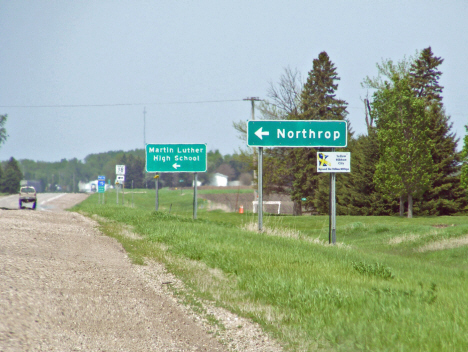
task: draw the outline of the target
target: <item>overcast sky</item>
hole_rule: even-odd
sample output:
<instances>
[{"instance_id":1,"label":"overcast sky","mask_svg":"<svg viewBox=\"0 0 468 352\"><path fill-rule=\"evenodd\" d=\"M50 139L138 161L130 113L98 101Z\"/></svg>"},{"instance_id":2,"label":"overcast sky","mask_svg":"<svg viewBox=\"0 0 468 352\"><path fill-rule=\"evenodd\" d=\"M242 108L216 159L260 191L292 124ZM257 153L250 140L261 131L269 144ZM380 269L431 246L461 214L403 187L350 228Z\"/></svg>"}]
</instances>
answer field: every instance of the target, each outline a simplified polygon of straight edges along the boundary
<instances>
[{"instance_id":1,"label":"overcast sky","mask_svg":"<svg viewBox=\"0 0 468 352\"><path fill-rule=\"evenodd\" d=\"M365 133L364 110L361 99L367 94L360 84L365 76L376 76L376 63L387 58L397 61L429 46L446 61L441 66L444 103L455 133L462 138L468 121L468 1L324 1L302 0L234 1L212 0L183 1L165 0L143 1L46 1L0 0L0 114L8 114L7 131L10 137L0 148L0 161L8 158L58 161L63 158L82 158L91 153L140 148L144 146L143 111L146 106L146 143L207 143L209 149L231 154L243 146L232 126L233 121L250 119L250 103L241 99L253 96L265 98L270 82L277 82L286 67L297 68L305 79L320 51L327 51L341 78L337 96L348 102L351 127L358 134Z\"/></svg>"}]
</instances>

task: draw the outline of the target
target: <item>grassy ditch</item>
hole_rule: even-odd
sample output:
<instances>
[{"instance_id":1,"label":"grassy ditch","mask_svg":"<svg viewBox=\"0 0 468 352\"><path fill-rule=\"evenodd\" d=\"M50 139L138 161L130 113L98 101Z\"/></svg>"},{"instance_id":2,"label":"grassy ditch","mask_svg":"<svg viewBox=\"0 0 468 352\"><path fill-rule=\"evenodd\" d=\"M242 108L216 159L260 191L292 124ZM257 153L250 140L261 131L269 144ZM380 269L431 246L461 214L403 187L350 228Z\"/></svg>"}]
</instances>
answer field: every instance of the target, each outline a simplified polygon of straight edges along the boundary
<instances>
[{"instance_id":1,"label":"grassy ditch","mask_svg":"<svg viewBox=\"0 0 468 352\"><path fill-rule=\"evenodd\" d=\"M191 220L192 194L163 190L160 194L160 212L154 212L154 193L135 193L133 207L127 202L129 195L125 195L125 206L116 205L112 194L108 194L107 205L97 205L97 196L92 196L74 209L96 217L107 234L117 237L136 264L142 264L149 258L164 262L169 270L179 277L201 298L211 300L237 313L254 319L292 350L439 351L468 351L468 312L465 308L468 297L468 251L463 239L468 232L468 217L402 219L395 217L338 217L337 235L339 246L327 245L328 218L324 217L265 216L265 233L255 232L255 217L251 214L231 214L199 208L198 220ZM123 235L116 230L123 227L133 235ZM447 243L462 243L451 247ZM439 242L441 246L427 246Z\"/></svg>"}]
</instances>

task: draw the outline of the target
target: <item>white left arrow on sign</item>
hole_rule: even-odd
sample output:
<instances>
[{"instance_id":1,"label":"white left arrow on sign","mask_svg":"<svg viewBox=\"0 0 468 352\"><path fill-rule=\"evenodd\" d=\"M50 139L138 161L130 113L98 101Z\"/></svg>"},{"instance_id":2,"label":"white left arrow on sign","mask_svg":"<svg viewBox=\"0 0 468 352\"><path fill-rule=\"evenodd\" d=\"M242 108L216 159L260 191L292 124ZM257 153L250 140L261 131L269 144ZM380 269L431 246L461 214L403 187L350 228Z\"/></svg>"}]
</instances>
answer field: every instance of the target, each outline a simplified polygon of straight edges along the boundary
<instances>
[{"instance_id":1,"label":"white left arrow on sign","mask_svg":"<svg viewBox=\"0 0 468 352\"><path fill-rule=\"evenodd\" d=\"M177 169L178 168L182 165L177 165L179 164L175 163L171 166L173 166L173 168Z\"/></svg>"},{"instance_id":2,"label":"white left arrow on sign","mask_svg":"<svg viewBox=\"0 0 468 352\"><path fill-rule=\"evenodd\" d=\"M255 132L255 136L256 134L258 138L263 139L263 136L269 136L269 132L267 131L262 131L262 127L263 128L262 126L260 129Z\"/></svg>"}]
</instances>

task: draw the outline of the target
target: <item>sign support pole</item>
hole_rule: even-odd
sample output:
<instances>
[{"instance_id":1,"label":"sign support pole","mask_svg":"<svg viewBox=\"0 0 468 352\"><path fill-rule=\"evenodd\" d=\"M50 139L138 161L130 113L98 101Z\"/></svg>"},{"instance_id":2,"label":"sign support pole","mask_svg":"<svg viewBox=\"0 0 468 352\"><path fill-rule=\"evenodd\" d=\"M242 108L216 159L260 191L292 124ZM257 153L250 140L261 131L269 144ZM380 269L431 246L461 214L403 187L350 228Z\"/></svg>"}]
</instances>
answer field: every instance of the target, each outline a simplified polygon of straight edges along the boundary
<instances>
[{"instance_id":1,"label":"sign support pole","mask_svg":"<svg viewBox=\"0 0 468 352\"><path fill-rule=\"evenodd\" d=\"M329 243L336 244L336 173L334 172L330 174L330 224L329 239ZM334 152L336 148L332 148L332 152Z\"/></svg>"},{"instance_id":2,"label":"sign support pole","mask_svg":"<svg viewBox=\"0 0 468 352\"><path fill-rule=\"evenodd\" d=\"M116 187L116 204L119 205L119 199L118 201L119 196L118 198L119 194L119 185L117 182L115 189Z\"/></svg>"},{"instance_id":3,"label":"sign support pole","mask_svg":"<svg viewBox=\"0 0 468 352\"><path fill-rule=\"evenodd\" d=\"M193 211L193 219L197 219L197 174L195 171L194 176L194 186Z\"/></svg>"},{"instance_id":4,"label":"sign support pole","mask_svg":"<svg viewBox=\"0 0 468 352\"><path fill-rule=\"evenodd\" d=\"M259 231L263 231L263 147L259 147L258 150L258 229Z\"/></svg>"},{"instance_id":5,"label":"sign support pole","mask_svg":"<svg viewBox=\"0 0 468 352\"><path fill-rule=\"evenodd\" d=\"M159 177L156 177L155 180L155 211L158 211L159 205ZM157 176L159 176L158 174Z\"/></svg>"},{"instance_id":6,"label":"sign support pole","mask_svg":"<svg viewBox=\"0 0 468 352\"><path fill-rule=\"evenodd\" d=\"M330 173L329 176L329 244L333 243L332 242L332 173Z\"/></svg>"}]
</instances>

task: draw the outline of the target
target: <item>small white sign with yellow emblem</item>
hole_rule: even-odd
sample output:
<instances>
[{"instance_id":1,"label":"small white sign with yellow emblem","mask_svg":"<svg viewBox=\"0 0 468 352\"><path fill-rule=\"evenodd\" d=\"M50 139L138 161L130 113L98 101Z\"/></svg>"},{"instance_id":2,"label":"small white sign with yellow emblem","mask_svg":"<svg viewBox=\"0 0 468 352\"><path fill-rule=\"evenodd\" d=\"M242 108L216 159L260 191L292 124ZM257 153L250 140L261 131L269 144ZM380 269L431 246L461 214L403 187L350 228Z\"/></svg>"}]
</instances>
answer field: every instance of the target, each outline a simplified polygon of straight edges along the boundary
<instances>
[{"instance_id":1,"label":"small white sign with yellow emblem","mask_svg":"<svg viewBox=\"0 0 468 352\"><path fill-rule=\"evenodd\" d=\"M317 172L334 173L342 173L351 171L351 152L317 152Z\"/></svg>"}]
</instances>

